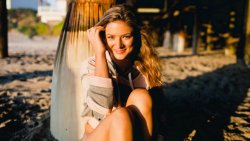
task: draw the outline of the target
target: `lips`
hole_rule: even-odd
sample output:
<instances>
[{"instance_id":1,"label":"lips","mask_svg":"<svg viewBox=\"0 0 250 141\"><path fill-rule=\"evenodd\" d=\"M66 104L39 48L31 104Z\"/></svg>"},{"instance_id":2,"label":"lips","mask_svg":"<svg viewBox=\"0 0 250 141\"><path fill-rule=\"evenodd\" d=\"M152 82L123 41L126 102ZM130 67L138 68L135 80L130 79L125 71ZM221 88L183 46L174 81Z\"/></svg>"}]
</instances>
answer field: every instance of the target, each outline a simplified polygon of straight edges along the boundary
<instances>
[{"instance_id":1,"label":"lips","mask_svg":"<svg viewBox=\"0 0 250 141\"><path fill-rule=\"evenodd\" d=\"M122 54L125 53L126 50L124 49L117 49L113 51L115 52L114 53L118 54Z\"/></svg>"}]
</instances>

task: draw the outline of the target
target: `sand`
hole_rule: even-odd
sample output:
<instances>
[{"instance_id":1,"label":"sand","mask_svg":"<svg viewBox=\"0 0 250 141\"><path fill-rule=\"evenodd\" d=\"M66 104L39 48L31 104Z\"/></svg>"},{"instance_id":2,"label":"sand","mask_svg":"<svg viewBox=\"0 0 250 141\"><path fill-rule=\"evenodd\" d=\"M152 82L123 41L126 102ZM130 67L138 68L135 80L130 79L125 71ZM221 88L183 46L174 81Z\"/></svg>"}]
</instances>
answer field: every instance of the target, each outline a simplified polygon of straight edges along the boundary
<instances>
[{"instance_id":1,"label":"sand","mask_svg":"<svg viewBox=\"0 0 250 141\"><path fill-rule=\"evenodd\" d=\"M222 50L207 52L204 51L195 56L190 55L191 51L187 50L183 53L178 54L158 46L157 50L161 58L163 71L164 87L164 98L161 106L163 110L162 114L159 118L160 124L158 128L160 133L164 136L165 140L176 141L186 140L209 141L250 140L250 68L235 64L236 60L234 56L225 56ZM54 140L49 133L49 114L51 86L51 78L54 58L58 40L56 37L35 37L31 39L16 32L11 32L9 35L9 47L10 57L0 60L0 141L19 140L33 140L37 141L42 140Z\"/></svg>"}]
</instances>

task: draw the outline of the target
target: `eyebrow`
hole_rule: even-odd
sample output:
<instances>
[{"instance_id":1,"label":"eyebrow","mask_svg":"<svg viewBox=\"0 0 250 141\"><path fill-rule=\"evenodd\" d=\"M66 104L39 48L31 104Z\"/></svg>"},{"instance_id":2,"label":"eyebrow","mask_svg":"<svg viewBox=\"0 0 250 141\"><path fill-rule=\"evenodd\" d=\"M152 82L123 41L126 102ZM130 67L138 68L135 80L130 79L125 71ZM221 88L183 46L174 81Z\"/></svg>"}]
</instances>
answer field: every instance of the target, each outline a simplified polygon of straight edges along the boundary
<instances>
[{"instance_id":1,"label":"eyebrow","mask_svg":"<svg viewBox=\"0 0 250 141\"><path fill-rule=\"evenodd\" d=\"M128 33L123 34L120 36L132 35L132 32L130 32ZM114 34L109 34L109 33L106 35L112 35Z\"/></svg>"}]
</instances>

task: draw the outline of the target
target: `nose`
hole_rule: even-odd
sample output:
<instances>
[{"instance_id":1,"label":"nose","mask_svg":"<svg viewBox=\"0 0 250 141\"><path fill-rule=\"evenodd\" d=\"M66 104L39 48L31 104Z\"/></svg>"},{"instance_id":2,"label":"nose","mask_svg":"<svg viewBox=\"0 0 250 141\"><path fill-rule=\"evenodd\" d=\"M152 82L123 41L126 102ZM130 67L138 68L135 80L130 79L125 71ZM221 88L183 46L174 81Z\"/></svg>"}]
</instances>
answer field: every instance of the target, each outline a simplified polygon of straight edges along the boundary
<instances>
[{"instance_id":1,"label":"nose","mask_svg":"<svg viewBox=\"0 0 250 141\"><path fill-rule=\"evenodd\" d=\"M115 46L118 48L122 48L123 46L123 44L121 38L117 38L115 42Z\"/></svg>"}]
</instances>

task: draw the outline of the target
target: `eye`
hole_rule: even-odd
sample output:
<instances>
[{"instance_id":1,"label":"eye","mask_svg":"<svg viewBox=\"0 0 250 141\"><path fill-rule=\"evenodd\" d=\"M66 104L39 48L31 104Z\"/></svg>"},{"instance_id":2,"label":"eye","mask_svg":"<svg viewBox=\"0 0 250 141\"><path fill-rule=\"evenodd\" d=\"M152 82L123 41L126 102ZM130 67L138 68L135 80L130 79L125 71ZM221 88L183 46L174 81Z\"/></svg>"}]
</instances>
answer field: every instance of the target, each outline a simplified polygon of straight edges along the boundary
<instances>
[{"instance_id":1,"label":"eye","mask_svg":"<svg viewBox=\"0 0 250 141\"><path fill-rule=\"evenodd\" d=\"M107 36L106 38L110 40L114 39L114 37L112 36Z\"/></svg>"},{"instance_id":2,"label":"eye","mask_svg":"<svg viewBox=\"0 0 250 141\"><path fill-rule=\"evenodd\" d=\"M125 39L129 39L133 36L129 35L125 35L127 36L124 36L121 38Z\"/></svg>"}]
</instances>

